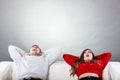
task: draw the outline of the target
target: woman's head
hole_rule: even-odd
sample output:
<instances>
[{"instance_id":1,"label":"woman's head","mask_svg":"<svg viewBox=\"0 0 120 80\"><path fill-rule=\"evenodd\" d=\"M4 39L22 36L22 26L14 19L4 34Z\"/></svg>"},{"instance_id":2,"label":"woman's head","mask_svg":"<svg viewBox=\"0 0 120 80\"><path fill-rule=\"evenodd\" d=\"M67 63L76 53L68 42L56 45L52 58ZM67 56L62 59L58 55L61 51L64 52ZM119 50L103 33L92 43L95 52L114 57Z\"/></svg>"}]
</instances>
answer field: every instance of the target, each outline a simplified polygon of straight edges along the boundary
<instances>
[{"instance_id":1,"label":"woman's head","mask_svg":"<svg viewBox=\"0 0 120 80\"><path fill-rule=\"evenodd\" d=\"M87 49L83 50L83 51L79 59L80 60L75 61L74 65L72 66L70 70L71 72L70 76L71 75L73 75L74 76L77 68L79 64L86 62L91 62L89 63L93 62L97 62L97 59L92 51L93 50Z\"/></svg>"},{"instance_id":2,"label":"woman's head","mask_svg":"<svg viewBox=\"0 0 120 80\"><path fill-rule=\"evenodd\" d=\"M84 51L83 49L82 55L81 53L80 60L78 61L83 62L88 62L94 60L95 58L94 54L91 49L85 49Z\"/></svg>"},{"instance_id":3,"label":"woman's head","mask_svg":"<svg viewBox=\"0 0 120 80\"><path fill-rule=\"evenodd\" d=\"M30 47L29 55L37 55L35 56L40 55L42 54L41 50L38 45L32 45L31 49Z\"/></svg>"}]
</instances>

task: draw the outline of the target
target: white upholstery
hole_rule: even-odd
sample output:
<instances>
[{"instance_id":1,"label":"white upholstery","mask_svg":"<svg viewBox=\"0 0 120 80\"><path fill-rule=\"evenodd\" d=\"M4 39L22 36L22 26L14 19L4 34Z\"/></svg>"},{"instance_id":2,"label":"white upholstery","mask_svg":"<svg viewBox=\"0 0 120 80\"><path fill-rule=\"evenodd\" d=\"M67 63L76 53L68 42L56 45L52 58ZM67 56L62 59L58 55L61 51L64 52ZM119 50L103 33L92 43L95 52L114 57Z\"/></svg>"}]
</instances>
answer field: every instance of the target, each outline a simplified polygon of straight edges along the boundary
<instances>
[{"instance_id":1,"label":"white upholstery","mask_svg":"<svg viewBox=\"0 0 120 80\"><path fill-rule=\"evenodd\" d=\"M103 80L112 80L110 74L110 67L108 67L112 64L111 63L110 61L106 66L104 70L103 69L103 73L102 77L103 75Z\"/></svg>"},{"instance_id":2,"label":"white upholstery","mask_svg":"<svg viewBox=\"0 0 120 80\"><path fill-rule=\"evenodd\" d=\"M110 72L112 80L120 80L120 69L119 71L120 67L120 62L111 62L111 64L109 68L110 68Z\"/></svg>"},{"instance_id":3,"label":"white upholstery","mask_svg":"<svg viewBox=\"0 0 120 80\"><path fill-rule=\"evenodd\" d=\"M51 80L77 80L77 77L76 76L74 77L71 76L70 78L70 73L69 72L70 66L66 63L63 61L56 61L55 63L50 66L49 71L48 79Z\"/></svg>"},{"instance_id":4,"label":"white upholstery","mask_svg":"<svg viewBox=\"0 0 120 80\"><path fill-rule=\"evenodd\" d=\"M70 78L70 73L69 72L70 66L66 63L63 61L58 61L56 62L50 66L48 78L50 80L78 80L77 77L77 76L72 77L72 75ZM109 70L110 72L109 67L111 63L109 61L109 63L106 67L103 72L103 80L111 80L110 74ZM115 79L113 80L117 80L119 79ZM120 63L119 62L119 64L120 64Z\"/></svg>"},{"instance_id":5,"label":"white upholstery","mask_svg":"<svg viewBox=\"0 0 120 80\"><path fill-rule=\"evenodd\" d=\"M72 77L70 77L69 72L70 66L66 63L63 61L56 61L56 62L52 64L49 68L48 75L48 80L77 80L77 77L76 76ZM17 68L14 62L6 61L2 62L0 62L0 80L18 80ZM105 69L104 68L103 75L103 80L120 80L120 69L119 71L120 66L120 62L109 62Z\"/></svg>"},{"instance_id":6,"label":"white upholstery","mask_svg":"<svg viewBox=\"0 0 120 80\"><path fill-rule=\"evenodd\" d=\"M0 62L0 80L11 80L12 78L11 74L12 72L12 67L11 66L12 62L6 61L2 62Z\"/></svg>"}]
</instances>

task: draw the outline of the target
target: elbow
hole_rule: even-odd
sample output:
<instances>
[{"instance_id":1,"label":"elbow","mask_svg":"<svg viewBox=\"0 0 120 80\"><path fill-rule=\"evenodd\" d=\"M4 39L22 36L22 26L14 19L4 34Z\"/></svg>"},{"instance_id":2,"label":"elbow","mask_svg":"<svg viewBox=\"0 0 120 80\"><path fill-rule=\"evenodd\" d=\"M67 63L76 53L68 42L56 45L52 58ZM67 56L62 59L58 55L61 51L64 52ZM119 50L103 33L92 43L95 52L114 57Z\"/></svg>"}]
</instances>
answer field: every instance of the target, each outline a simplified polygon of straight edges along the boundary
<instances>
[{"instance_id":1,"label":"elbow","mask_svg":"<svg viewBox=\"0 0 120 80\"><path fill-rule=\"evenodd\" d=\"M112 53L110 52L105 52L105 54L107 54L111 56L112 56Z\"/></svg>"},{"instance_id":2,"label":"elbow","mask_svg":"<svg viewBox=\"0 0 120 80\"><path fill-rule=\"evenodd\" d=\"M106 52L107 55L109 59L111 58L112 54L111 52Z\"/></svg>"},{"instance_id":3,"label":"elbow","mask_svg":"<svg viewBox=\"0 0 120 80\"><path fill-rule=\"evenodd\" d=\"M63 54L63 59L66 59L69 54Z\"/></svg>"},{"instance_id":4,"label":"elbow","mask_svg":"<svg viewBox=\"0 0 120 80\"><path fill-rule=\"evenodd\" d=\"M109 56L110 54L110 59L112 57L112 53L110 51Z\"/></svg>"},{"instance_id":5,"label":"elbow","mask_svg":"<svg viewBox=\"0 0 120 80\"><path fill-rule=\"evenodd\" d=\"M107 53L111 58L112 54L111 52L107 52Z\"/></svg>"},{"instance_id":6,"label":"elbow","mask_svg":"<svg viewBox=\"0 0 120 80\"><path fill-rule=\"evenodd\" d=\"M13 45L9 45L8 48L8 50L9 52L15 48Z\"/></svg>"},{"instance_id":7,"label":"elbow","mask_svg":"<svg viewBox=\"0 0 120 80\"><path fill-rule=\"evenodd\" d=\"M66 54L63 54L63 58L67 57L66 56Z\"/></svg>"}]
</instances>

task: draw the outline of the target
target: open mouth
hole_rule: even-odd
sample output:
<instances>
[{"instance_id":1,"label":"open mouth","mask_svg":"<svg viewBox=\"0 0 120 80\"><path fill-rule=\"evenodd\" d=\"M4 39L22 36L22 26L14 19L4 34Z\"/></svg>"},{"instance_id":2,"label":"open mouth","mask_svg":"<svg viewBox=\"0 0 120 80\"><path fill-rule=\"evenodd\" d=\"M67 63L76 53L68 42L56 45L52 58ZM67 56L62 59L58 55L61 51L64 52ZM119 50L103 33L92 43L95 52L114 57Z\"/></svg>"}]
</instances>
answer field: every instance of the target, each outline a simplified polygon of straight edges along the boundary
<instances>
[{"instance_id":1,"label":"open mouth","mask_svg":"<svg viewBox=\"0 0 120 80\"><path fill-rule=\"evenodd\" d=\"M86 57L89 57L89 55L86 55Z\"/></svg>"},{"instance_id":2,"label":"open mouth","mask_svg":"<svg viewBox=\"0 0 120 80\"><path fill-rule=\"evenodd\" d=\"M36 51L34 48L32 51Z\"/></svg>"}]
</instances>

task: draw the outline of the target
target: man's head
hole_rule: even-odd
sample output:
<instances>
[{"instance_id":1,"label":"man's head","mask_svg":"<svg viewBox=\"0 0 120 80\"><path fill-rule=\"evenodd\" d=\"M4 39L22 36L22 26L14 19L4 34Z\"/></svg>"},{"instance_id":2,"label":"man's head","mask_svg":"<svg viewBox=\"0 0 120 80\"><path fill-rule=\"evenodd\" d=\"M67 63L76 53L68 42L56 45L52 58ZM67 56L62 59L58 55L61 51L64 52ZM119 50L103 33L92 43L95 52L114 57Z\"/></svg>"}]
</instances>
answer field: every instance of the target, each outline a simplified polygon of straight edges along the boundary
<instances>
[{"instance_id":1,"label":"man's head","mask_svg":"<svg viewBox=\"0 0 120 80\"><path fill-rule=\"evenodd\" d=\"M41 49L40 49L38 45L32 45L31 49L30 47L29 55L32 56L38 56L42 55Z\"/></svg>"}]
</instances>

